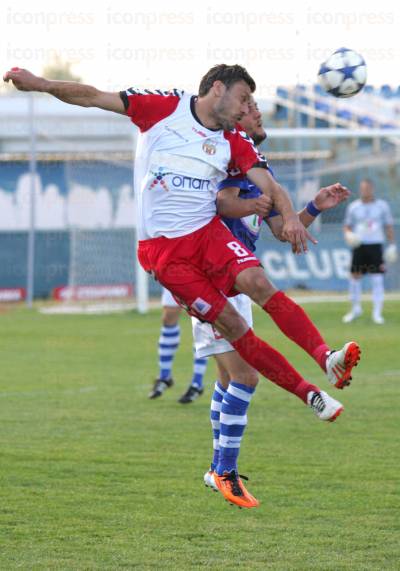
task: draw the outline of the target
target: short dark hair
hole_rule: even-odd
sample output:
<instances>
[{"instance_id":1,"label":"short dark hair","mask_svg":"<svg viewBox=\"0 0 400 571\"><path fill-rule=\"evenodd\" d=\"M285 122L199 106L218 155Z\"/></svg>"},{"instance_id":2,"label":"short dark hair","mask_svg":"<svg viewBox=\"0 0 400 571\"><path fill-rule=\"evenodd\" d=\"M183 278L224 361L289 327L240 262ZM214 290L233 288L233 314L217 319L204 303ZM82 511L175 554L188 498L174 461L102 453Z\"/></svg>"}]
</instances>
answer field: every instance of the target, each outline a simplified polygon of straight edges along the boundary
<instances>
[{"instance_id":1,"label":"short dark hair","mask_svg":"<svg viewBox=\"0 0 400 571\"><path fill-rule=\"evenodd\" d=\"M205 74L201 80L199 88L198 96L204 96L209 92L215 81L220 81L229 89L234 84L240 81L244 81L250 87L252 94L256 88L256 83L244 67L237 65L218 64L213 67Z\"/></svg>"}]
</instances>

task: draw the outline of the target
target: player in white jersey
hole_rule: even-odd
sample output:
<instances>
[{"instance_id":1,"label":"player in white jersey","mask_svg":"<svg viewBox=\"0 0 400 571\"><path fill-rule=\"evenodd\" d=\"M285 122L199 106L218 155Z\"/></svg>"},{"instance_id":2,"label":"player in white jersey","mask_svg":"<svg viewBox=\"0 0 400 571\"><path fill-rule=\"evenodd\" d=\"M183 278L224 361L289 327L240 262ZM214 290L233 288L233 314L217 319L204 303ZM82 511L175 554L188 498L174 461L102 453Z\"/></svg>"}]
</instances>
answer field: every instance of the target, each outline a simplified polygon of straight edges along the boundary
<instances>
[{"instance_id":1,"label":"player in white jersey","mask_svg":"<svg viewBox=\"0 0 400 571\"><path fill-rule=\"evenodd\" d=\"M384 298L384 282L385 262L390 263L395 262L397 258L397 250L394 237L393 220L389 204L384 200L375 197L373 182L368 179L363 179L360 183L359 190L360 198L351 203L346 210L344 222L344 235L346 243L352 248L351 274L349 282L349 293L352 306L350 312L343 317L343 323L350 323L362 314L361 300L362 286L362 277L368 273L371 277L373 306L372 317L373 322L377 324L384 324L382 313ZM383 248L386 238L389 243L384 256Z\"/></svg>"},{"instance_id":2,"label":"player in white jersey","mask_svg":"<svg viewBox=\"0 0 400 571\"><path fill-rule=\"evenodd\" d=\"M178 349L180 342L180 330L179 319L182 312L182 307L178 304L169 290L163 287L161 300L162 308L162 323L158 342L159 374L149 395L150 400L161 397L166 389L172 387L174 383L172 376L172 370L175 354ZM178 400L181 404L187 404L191 403L204 393L203 380L207 365L207 359L194 353L193 358L193 373L191 381L186 391Z\"/></svg>"},{"instance_id":3,"label":"player in white jersey","mask_svg":"<svg viewBox=\"0 0 400 571\"><path fill-rule=\"evenodd\" d=\"M310 395L320 390L307 380L277 351L257 336L226 298L241 293L247 294L271 316L288 338L299 344L328 373L330 349L315 326L301 308L281 292L272 290L259 261L252 251L239 242L217 216L215 200L218 182L237 173L245 176L265 194L282 217L281 237L291 243L293 253L300 254L308 250L308 241L316 242L301 223L288 194L271 175L265 158L257 152L252 142L236 125L249 109L249 100L256 87L254 80L242 66L220 64L210 69L201 80L198 96L189 96L177 90L152 92L133 88L120 93L103 92L91 86L65 81L54 81L38 77L23 69L13 68L4 74L4 81L11 81L19 90L47 92L65 102L86 107L97 107L127 115L140 130L136 159L135 184L138 201L139 261L144 269L155 276L190 313L213 324L244 360L268 379L308 403ZM224 397L221 416L221 430L226 440L215 476L220 491L227 500L248 509L260 504L246 489L237 471L237 460L240 444L247 421L247 411L255 388L245 383L231 383ZM338 382L344 382L359 359L359 347L355 344L354 353L337 368Z\"/></svg>"}]
</instances>

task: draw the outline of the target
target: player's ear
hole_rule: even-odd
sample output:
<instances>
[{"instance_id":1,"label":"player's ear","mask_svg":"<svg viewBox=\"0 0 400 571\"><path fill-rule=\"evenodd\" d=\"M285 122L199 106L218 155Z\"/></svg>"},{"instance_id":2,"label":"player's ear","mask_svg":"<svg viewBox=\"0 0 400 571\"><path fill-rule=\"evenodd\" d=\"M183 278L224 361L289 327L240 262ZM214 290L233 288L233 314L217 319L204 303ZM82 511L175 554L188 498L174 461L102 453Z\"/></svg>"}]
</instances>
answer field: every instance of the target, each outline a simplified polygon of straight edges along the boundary
<instances>
[{"instance_id":1,"label":"player's ear","mask_svg":"<svg viewBox=\"0 0 400 571\"><path fill-rule=\"evenodd\" d=\"M214 94L218 97L222 97L224 94L226 90L226 86L219 80L215 80L213 84L213 88Z\"/></svg>"}]
</instances>

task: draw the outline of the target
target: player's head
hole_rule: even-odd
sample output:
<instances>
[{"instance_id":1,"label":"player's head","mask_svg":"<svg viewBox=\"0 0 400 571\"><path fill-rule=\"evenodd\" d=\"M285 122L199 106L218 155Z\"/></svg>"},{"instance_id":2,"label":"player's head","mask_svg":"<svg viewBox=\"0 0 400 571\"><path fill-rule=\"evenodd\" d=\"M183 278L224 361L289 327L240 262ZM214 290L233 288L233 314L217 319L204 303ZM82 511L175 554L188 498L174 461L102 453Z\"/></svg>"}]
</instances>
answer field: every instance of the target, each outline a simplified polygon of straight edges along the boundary
<instances>
[{"instance_id":1,"label":"player's head","mask_svg":"<svg viewBox=\"0 0 400 571\"><path fill-rule=\"evenodd\" d=\"M370 179L366 178L365 178L361 180L359 187L359 192L361 200L366 202L370 201L374 199L374 187L373 183Z\"/></svg>"},{"instance_id":2,"label":"player's head","mask_svg":"<svg viewBox=\"0 0 400 571\"><path fill-rule=\"evenodd\" d=\"M244 68L238 65L233 65L219 64L210 69L201 80L199 88L199 97L207 97L210 101L211 108L210 113L219 127L226 130L232 129L235 125L249 109L249 99L256 87L255 82Z\"/></svg>"},{"instance_id":3,"label":"player's head","mask_svg":"<svg viewBox=\"0 0 400 571\"><path fill-rule=\"evenodd\" d=\"M264 141L267 136L262 123L262 115L254 98L251 95L249 102L249 109L248 113L244 114L240 122L241 126L244 130L253 140L256 145L260 144Z\"/></svg>"}]
</instances>

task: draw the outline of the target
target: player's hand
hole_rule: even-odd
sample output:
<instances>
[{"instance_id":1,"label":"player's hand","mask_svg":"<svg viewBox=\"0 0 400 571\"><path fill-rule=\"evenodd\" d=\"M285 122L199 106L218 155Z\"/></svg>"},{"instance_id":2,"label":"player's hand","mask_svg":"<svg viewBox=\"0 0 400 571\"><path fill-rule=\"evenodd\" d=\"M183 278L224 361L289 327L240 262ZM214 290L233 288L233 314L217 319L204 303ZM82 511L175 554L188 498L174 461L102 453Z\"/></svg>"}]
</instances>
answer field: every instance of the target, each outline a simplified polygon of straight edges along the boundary
<instances>
[{"instance_id":1,"label":"player's hand","mask_svg":"<svg viewBox=\"0 0 400 571\"><path fill-rule=\"evenodd\" d=\"M309 233L299 219L297 215L294 215L284 221L282 229L282 238L291 243L292 248L292 252L297 254L306 253L308 250L308 240L314 244L317 244L317 240Z\"/></svg>"},{"instance_id":2,"label":"player's hand","mask_svg":"<svg viewBox=\"0 0 400 571\"><path fill-rule=\"evenodd\" d=\"M387 264L395 264L398 258L398 253L396 244L392 243L386 247L384 255L384 258Z\"/></svg>"},{"instance_id":3,"label":"player's hand","mask_svg":"<svg viewBox=\"0 0 400 571\"><path fill-rule=\"evenodd\" d=\"M42 77L36 76L27 70L16 67L13 67L3 75L3 81L7 82L11 81L18 90L25 91L43 91L46 80Z\"/></svg>"},{"instance_id":4,"label":"player's hand","mask_svg":"<svg viewBox=\"0 0 400 571\"><path fill-rule=\"evenodd\" d=\"M353 232L350 230L346 229L344 232L344 239L347 245L351 248L357 248L361 245L361 241L357 234Z\"/></svg>"},{"instance_id":5,"label":"player's hand","mask_svg":"<svg viewBox=\"0 0 400 571\"><path fill-rule=\"evenodd\" d=\"M264 194L263 194L253 200L254 208L254 213L264 218L268 215L273 205L273 201L272 198Z\"/></svg>"},{"instance_id":6,"label":"player's hand","mask_svg":"<svg viewBox=\"0 0 400 571\"><path fill-rule=\"evenodd\" d=\"M343 186L339 183L335 183L335 184L322 188L318 191L313 201L317 209L322 211L330 209L335 207L342 202L348 199L351 193L347 188Z\"/></svg>"}]
</instances>

